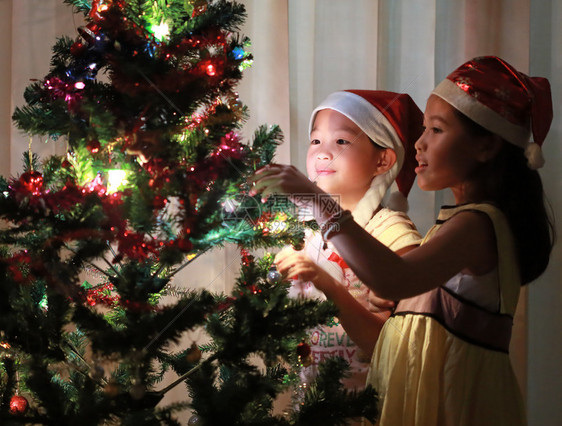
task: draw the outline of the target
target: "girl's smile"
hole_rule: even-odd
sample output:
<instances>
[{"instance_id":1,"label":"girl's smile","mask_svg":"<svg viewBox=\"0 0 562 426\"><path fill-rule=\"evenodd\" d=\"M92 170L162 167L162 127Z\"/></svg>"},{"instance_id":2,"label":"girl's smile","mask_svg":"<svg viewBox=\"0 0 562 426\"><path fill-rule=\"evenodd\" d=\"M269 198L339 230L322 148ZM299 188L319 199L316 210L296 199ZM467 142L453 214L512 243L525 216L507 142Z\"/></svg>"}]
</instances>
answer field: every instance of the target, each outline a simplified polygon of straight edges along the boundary
<instances>
[{"instance_id":1,"label":"girl's smile","mask_svg":"<svg viewBox=\"0 0 562 426\"><path fill-rule=\"evenodd\" d=\"M369 188L373 178L377 173L380 157L385 150L377 148L363 131L351 120L344 115L331 109L323 109L316 114L310 137L311 141L307 155L307 172L310 179L316 182L321 189L330 194L339 196L340 203L349 209L353 209Z\"/></svg>"}]
</instances>

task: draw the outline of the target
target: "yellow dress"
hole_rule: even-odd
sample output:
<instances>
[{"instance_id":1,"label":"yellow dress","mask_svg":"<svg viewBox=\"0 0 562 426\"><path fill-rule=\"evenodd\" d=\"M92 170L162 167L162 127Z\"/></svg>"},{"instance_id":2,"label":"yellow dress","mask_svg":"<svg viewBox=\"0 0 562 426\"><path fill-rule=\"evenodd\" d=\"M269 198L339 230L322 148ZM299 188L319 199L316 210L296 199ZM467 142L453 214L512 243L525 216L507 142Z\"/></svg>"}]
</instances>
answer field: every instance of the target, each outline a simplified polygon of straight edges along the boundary
<instances>
[{"instance_id":1,"label":"yellow dress","mask_svg":"<svg viewBox=\"0 0 562 426\"><path fill-rule=\"evenodd\" d=\"M512 234L503 213L490 204L469 204L453 207L443 207L436 224L427 234L422 244L429 240L446 220L462 210L476 210L488 214L494 226L498 249L498 271L499 309L491 311L469 301L443 286L418 296L400 301L393 315L385 324L375 347L367 381L378 391L380 400L380 416L377 425L485 426L526 425L523 400L510 362L508 352L512 323L520 288L520 282Z\"/></svg>"}]
</instances>

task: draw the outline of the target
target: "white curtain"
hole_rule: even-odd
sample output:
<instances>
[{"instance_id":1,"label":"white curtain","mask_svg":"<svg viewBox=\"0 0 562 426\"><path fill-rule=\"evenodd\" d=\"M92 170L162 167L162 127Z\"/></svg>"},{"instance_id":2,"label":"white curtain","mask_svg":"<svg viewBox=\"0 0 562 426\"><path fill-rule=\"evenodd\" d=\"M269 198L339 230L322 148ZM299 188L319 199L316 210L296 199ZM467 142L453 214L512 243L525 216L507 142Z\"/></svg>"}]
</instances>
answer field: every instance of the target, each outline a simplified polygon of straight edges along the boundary
<instances>
[{"instance_id":1,"label":"white curtain","mask_svg":"<svg viewBox=\"0 0 562 426\"><path fill-rule=\"evenodd\" d=\"M408 92L422 109L432 87L457 66L471 57L491 54L501 56L518 68L531 74L548 77L552 84L555 115L552 128L544 146L547 163L541 174L558 223L562 223L562 151L560 141L562 133L562 117L558 108L562 100L562 33L559 24L562 20L562 0L242 0L248 11L248 19L242 31L251 38L255 61L239 87L240 98L250 107L251 118L242 132L248 139L259 124L279 124L284 132L286 141L279 149L276 161L292 163L303 169L308 140L307 134L309 115L314 106L332 91L356 87ZM28 149L29 140L12 127L10 117L14 107L23 103L23 90L31 78L41 78L47 71L54 38L63 34L74 35L78 20L60 0L0 0L0 22L4 31L0 41L3 57L0 63L0 147L0 171L4 176L20 172L22 153ZM530 425L552 425L562 416L562 406L559 402L562 385L562 316L559 307L562 303L561 275L562 247L557 243L547 272L528 288L519 306L512 355L527 400ZM197 260L181 279L189 284L219 291L229 289L239 267L234 249L214 252ZM452 201L448 193L425 193L414 187L410 195L410 213L421 231L427 231L440 205ZM33 139L33 150L45 156L65 148Z\"/></svg>"}]
</instances>

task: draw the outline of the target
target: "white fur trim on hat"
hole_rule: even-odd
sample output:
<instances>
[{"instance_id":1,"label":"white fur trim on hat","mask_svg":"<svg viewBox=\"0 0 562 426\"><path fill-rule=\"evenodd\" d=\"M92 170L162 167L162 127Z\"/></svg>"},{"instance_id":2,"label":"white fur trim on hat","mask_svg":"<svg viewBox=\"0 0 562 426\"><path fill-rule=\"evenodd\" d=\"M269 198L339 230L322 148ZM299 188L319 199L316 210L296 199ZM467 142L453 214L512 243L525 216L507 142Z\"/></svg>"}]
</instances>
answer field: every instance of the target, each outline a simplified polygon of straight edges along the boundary
<instances>
[{"instance_id":1,"label":"white fur trim on hat","mask_svg":"<svg viewBox=\"0 0 562 426\"><path fill-rule=\"evenodd\" d=\"M504 139L524 149L526 148L529 143L531 133L530 129L514 124L467 93L459 87L452 81L446 78L434 89L432 93L438 96L450 104L478 124L490 131L500 136Z\"/></svg>"},{"instance_id":2,"label":"white fur trim on hat","mask_svg":"<svg viewBox=\"0 0 562 426\"><path fill-rule=\"evenodd\" d=\"M529 143L525 150L525 156L528 162L528 167L533 170L536 170L543 167L545 163L545 160L543 156L541 147L535 143Z\"/></svg>"},{"instance_id":3,"label":"white fur trim on hat","mask_svg":"<svg viewBox=\"0 0 562 426\"><path fill-rule=\"evenodd\" d=\"M316 114L321 110L330 109L340 113L352 121L372 140L378 145L395 150L397 160L391 169L385 173L374 177L370 187L352 212L354 219L360 226L364 227L372 217L374 213L379 207L385 194L398 175L404 160L404 148L395 129L385 116L377 108L364 98L354 93L343 91L339 91L331 94L312 111L309 127L309 136L312 131Z\"/></svg>"}]
</instances>

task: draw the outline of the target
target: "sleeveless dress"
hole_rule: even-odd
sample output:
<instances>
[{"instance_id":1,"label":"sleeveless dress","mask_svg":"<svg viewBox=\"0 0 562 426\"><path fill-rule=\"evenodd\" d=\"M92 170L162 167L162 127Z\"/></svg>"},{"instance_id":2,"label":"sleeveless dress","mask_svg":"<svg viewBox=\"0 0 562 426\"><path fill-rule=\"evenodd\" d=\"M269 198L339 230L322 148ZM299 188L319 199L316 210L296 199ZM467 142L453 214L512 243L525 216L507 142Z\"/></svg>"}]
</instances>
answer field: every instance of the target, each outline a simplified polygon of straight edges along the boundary
<instances>
[{"instance_id":1,"label":"sleeveless dress","mask_svg":"<svg viewBox=\"0 0 562 426\"><path fill-rule=\"evenodd\" d=\"M435 226L431 228L421 244L432 238L442 224L458 212L468 210L483 212L493 222L498 248L497 291L491 291L498 298L485 306L479 301L475 302L456 292L453 286L444 285L421 295L400 301L394 313L385 324L375 347L367 382L373 385L379 394L380 412L378 425L485 426L513 426L526 424L523 400L508 355L512 324L520 288L520 281L513 238L505 217L500 210L489 204L468 204L442 208Z\"/></svg>"},{"instance_id":2,"label":"sleeveless dress","mask_svg":"<svg viewBox=\"0 0 562 426\"><path fill-rule=\"evenodd\" d=\"M349 389L364 389L370 363L370 359L349 337L336 317L330 324L318 326L310 330L308 334L308 342L311 348L311 365L305 367L301 373L302 384L310 383L317 374L318 364L327 358L338 356L343 358L350 363L351 376L343 380L343 384ZM356 276L339 255L331 243L325 244L319 232L315 232L308 235L304 247L305 252L313 261L324 269L335 279L346 287L356 300L367 307L369 290ZM392 250L396 251L409 246L416 245L421 242L421 237L412 222L405 213L383 208L374 214L365 226L365 230ZM293 280L289 292L289 296L295 298L299 297L326 300L325 295L314 287L313 283L298 280Z\"/></svg>"}]
</instances>

